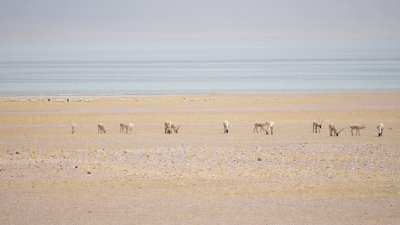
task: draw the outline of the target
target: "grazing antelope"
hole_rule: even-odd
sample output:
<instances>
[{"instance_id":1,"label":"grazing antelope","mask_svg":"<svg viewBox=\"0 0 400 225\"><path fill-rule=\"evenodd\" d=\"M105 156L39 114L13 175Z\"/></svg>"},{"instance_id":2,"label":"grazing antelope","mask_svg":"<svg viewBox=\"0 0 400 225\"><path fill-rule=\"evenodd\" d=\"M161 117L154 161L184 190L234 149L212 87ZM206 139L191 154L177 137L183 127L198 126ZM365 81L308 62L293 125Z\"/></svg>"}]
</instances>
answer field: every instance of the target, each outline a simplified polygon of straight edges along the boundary
<instances>
[{"instance_id":1,"label":"grazing antelope","mask_svg":"<svg viewBox=\"0 0 400 225\"><path fill-rule=\"evenodd\" d=\"M268 132L269 129L272 136L273 135L274 121L270 121L265 123L267 123L267 129L264 131L266 131L266 135L270 134Z\"/></svg>"},{"instance_id":2,"label":"grazing antelope","mask_svg":"<svg viewBox=\"0 0 400 225\"><path fill-rule=\"evenodd\" d=\"M229 132L228 128L229 130L229 121L225 121L227 120L223 121L224 133L228 133Z\"/></svg>"},{"instance_id":3,"label":"grazing antelope","mask_svg":"<svg viewBox=\"0 0 400 225\"><path fill-rule=\"evenodd\" d=\"M173 123L169 121L168 121L164 123L165 127L165 134L171 134L173 132L178 133L178 132L181 127L181 125L176 125Z\"/></svg>"},{"instance_id":4,"label":"grazing antelope","mask_svg":"<svg viewBox=\"0 0 400 225\"><path fill-rule=\"evenodd\" d=\"M171 128L175 133L179 133L178 132L181 127L181 125L176 125L172 123Z\"/></svg>"},{"instance_id":5,"label":"grazing antelope","mask_svg":"<svg viewBox=\"0 0 400 225\"><path fill-rule=\"evenodd\" d=\"M341 132L347 127L342 128L340 131L337 131L337 129L335 125L336 124L330 123L329 126L330 136L339 136L340 132Z\"/></svg>"},{"instance_id":6,"label":"grazing antelope","mask_svg":"<svg viewBox=\"0 0 400 225\"><path fill-rule=\"evenodd\" d=\"M261 128L261 131L265 131L264 126L265 126L269 123L267 122L263 123L255 123L254 125L253 134L256 130L258 134L258 128Z\"/></svg>"},{"instance_id":7,"label":"grazing antelope","mask_svg":"<svg viewBox=\"0 0 400 225\"><path fill-rule=\"evenodd\" d=\"M106 133L105 127L104 127L103 123L98 123L98 132L99 134Z\"/></svg>"},{"instance_id":8,"label":"grazing antelope","mask_svg":"<svg viewBox=\"0 0 400 225\"><path fill-rule=\"evenodd\" d=\"M171 129L172 122L167 121L167 122L164 123L165 127L165 134L170 134L172 130L171 131L172 127Z\"/></svg>"},{"instance_id":9,"label":"grazing antelope","mask_svg":"<svg viewBox=\"0 0 400 225\"><path fill-rule=\"evenodd\" d=\"M320 133L321 127L322 129L322 124L323 120L319 122L317 121L313 121L313 133Z\"/></svg>"},{"instance_id":10,"label":"grazing antelope","mask_svg":"<svg viewBox=\"0 0 400 225\"><path fill-rule=\"evenodd\" d=\"M378 137L381 137L383 133L384 126L383 123L378 123L377 127L378 133Z\"/></svg>"},{"instance_id":11,"label":"grazing antelope","mask_svg":"<svg viewBox=\"0 0 400 225\"><path fill-rule=\"evenodd\" d=\"M73 134L74 134L76 129L77 125L76 123L72 123L71 127L72 133Z\"/></svg>"},{"instance_id":12,"label":"grazing antelope","mask_svg":"<svg viewBox=\"0 0 400 225\"><path fill-rule=\"evenodd\" d=\"M354 124L350 126L351 130L352 137L353 135L353 130L357 131L356 132L356 137L357 135L360 136L360 131L361 129L365 129L365 126L357 124Z\"/></svg>"},{"instance_id":13,"label":"grazing antelope","mask_svg":"<svg viewBox=\"0 0 400 225\"><path fill-rule=\"evenodd\" d=\"M133 123L127 123L129 124L121 123L120 124L120 132L125 132L127 135L127 133L131 133L133 129L134 125Z\"/></svg>"}]
</instances>

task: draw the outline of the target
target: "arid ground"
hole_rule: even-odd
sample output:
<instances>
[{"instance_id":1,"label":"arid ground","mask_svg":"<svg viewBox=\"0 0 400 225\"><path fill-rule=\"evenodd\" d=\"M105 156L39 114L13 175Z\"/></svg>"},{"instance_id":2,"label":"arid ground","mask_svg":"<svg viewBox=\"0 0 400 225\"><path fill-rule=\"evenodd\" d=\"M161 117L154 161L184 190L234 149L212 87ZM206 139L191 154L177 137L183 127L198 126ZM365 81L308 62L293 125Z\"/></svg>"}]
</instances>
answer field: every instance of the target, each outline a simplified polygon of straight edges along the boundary
<instances>
[{"instance_id":1,"label":"arid ground","mask_svg":"<svg viewBox=\"0 0 400 225\"><path fill-rule=\"evenodd\" d=\"M400 93L391 93L239 94L222 94L170 96L68 97L51 99L36 97L14 98L0 97L0 224L289 224L400 224ZM340 129L355 123L366 125L360 136L352 136L349 128L345 128L338 137L331 137L327 127L331 121ZM274 134L253 133L254 122L275 121ZM172 121L182 126L178 134L164 134L164 121ZM131 134L120 133L119 122L133 122L135 126ZM312 133L312 120L323 120L321 133ZM386 125L382 137L378 137L376 127L380 121ZM222 120L230 120L229 134L223 133ZM105 124L106 134L97 134L97 122ZM76 134L71 134L71 123L77 123Z\"/></svg>"}]
</instances>

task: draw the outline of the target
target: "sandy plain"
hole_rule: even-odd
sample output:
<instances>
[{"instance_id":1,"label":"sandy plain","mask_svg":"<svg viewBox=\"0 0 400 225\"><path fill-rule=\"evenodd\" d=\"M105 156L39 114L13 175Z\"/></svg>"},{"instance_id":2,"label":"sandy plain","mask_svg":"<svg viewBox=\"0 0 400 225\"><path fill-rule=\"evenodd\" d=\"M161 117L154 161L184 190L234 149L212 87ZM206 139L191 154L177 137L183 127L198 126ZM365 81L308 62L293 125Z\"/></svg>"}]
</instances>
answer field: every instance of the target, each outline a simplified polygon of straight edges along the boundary
<instances>
[{"instance_id":1,"label":"sandy plain","mask_svg":"<svg viewBox=\"0 0 400 225\"><path fill-rule=\"evenodd\" d=\"M400 224L400 93L360 93L222 94L171 96L56 97L51 99L36 97L16 98L0 97L0 216L1 224ZM361 131L361 136L351 136L349 129L345 129L338 137L330 137L327 124L332 121L340 128L355 123L364 124L367 128ZM274 136L253 132L253 123L275 120ZM178 134L164 134L164 121L172 121L183 126ZM119 122L133 122L136 126L131 134L119 133ZM324 120L321 133L312 133L312 121L316 119ZM379 121L386 125L382 138L377 136L376 125ZM228 134L223 134L222 120L230 120L231 127ZM107 134L97 134L97 122L102 122L107 129ZM76 133L71 135L71 123L77 123ZM71 102L61 101L68 98Z\"/></svg>"}]
</instances>

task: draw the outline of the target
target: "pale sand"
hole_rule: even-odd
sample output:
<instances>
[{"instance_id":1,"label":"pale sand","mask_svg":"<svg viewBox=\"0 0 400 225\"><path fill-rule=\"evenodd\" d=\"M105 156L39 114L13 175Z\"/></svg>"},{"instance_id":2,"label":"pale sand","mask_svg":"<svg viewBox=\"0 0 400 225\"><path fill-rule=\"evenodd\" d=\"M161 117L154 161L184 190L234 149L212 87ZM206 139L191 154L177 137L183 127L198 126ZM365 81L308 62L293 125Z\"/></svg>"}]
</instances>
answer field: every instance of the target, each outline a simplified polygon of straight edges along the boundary
<instances>
[{"instance_id":1,"label":"pale sand","mask_svg":"<svg viewBox=\"0 0 400 225\"><path fill-rule=\"evenodd\" d=\"M36 102L6 98L0 98L0 224L400 224L400 93L329 93L325 94L259 94L176 96L142 96L98 97L98 101L82 102ZM339 128L355 123L367 125L360 136L351 137L349 129L344 131L338 137L330 137L327 127L328 122L334 122ZM274 136L253 132L253 123L275 120ZM167 119L183 126L178 134L164 135L164 123ZM135 126L132 134L119 134L119 122L133 122ZM320 135L312 133L313 119L325 119ZM376 128L378 121L385 124L384 136L378 139ZM231 125L229 134L223 134L222 120L229 120ZM105 123L107 134L97 134L97 122ZM77 132L72 136L70 124L77 123Z\"/></svg>"}]
</instances>

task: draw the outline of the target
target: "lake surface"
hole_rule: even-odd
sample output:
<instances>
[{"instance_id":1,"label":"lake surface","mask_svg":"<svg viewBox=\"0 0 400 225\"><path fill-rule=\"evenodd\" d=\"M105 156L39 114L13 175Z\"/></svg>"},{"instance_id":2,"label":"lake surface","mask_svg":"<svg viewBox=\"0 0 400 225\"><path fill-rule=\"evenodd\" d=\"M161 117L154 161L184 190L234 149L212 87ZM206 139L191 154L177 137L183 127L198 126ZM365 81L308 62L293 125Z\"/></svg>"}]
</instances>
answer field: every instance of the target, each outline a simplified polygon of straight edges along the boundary
<instances>
[{"instance_id":1,"label":"lake surface","mask_svg":"<svg viewBox=\"0 0 400 225\"><path fill-rule=\"evenodd\" d=\"M0 62L0 95L6 96L13 95L112 95L139 94L185 94L208 93L283 92L325 92L348 91L400 91L400 58L364 58L342 59L300 59L252 60L178 61L76 61L58 61L36 62L32 61L20 62Z\"/></svg>"}]
</instances>

